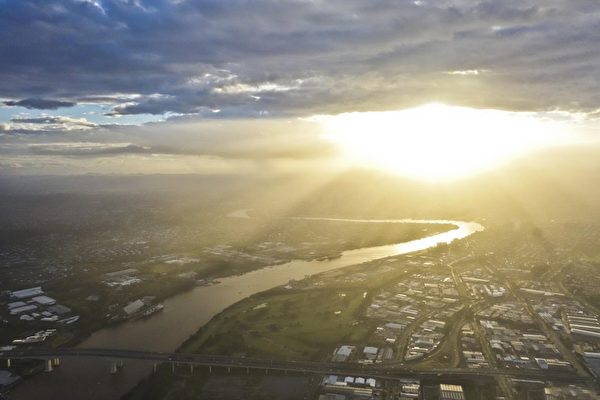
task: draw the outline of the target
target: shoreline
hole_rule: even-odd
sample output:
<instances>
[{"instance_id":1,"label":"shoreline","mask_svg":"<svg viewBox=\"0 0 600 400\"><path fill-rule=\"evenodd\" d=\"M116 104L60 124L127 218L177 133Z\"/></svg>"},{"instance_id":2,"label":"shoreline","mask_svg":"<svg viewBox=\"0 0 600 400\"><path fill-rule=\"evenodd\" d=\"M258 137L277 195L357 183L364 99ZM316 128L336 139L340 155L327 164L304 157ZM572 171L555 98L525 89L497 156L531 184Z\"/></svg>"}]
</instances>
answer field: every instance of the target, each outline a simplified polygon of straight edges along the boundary
<instances>
[{"instance_id":1,"label":"shoreline","mask_svg":"<svg viewBox=\"0 0 600 400\"><path fill-rule=\"evenodd\" d=\"M402 238L400 242L396 241L392 243L379 244L374 246L351 248L344 250L337 250L333 253L324 255L320 254L305 258L298 258L280 259L275 262L255 267L246 271L232 271L234 273L212 274L204 278L201 278L192 284L186 285L183 289L175 291L166 296L157 296L156 301L160 303L193 290L199 287L211 286L220 283L220 279L235 277L239 277L252 272L268 269L295 262L319 262L336 260L343 257L344 253L358 250L366 248L386 246L418 240L459 229L459 226L449 220L421 220L404 219L392 220L371 220L311 217L287 217L287 219L314 221L323 221L357 223L384 223L426 225L449 225L454 227L448 230L428 232L427 236L414 235L407 238ZM97 332L106 329L117 329L122 325L135 320L135 318L127 318L114 321L110 321L94 330L87 330L57 347L76 347ZM245 210L239 210L226 216L233 218L241 218L245 219L254 217L248 216L240 216L235 214ZM25 380L29 376L24 376Z\"/></svg>"},{"instance_id":2,"label":"shoreline","mask_svg":"<svg viewBox=\"0 0 600 400\"><path fill-rule=\"evenodd\" d=\"M479 224L459 221L453 221L456 228L406 242L345 251L339 259L324 261L295 261L285 264L268 266L239 275L222 279L220 284L204 287L197 287L168 299L165 303L165 311L145 320L128 322L95 332L78 346L84 347L109 347L171 351L179 348L214 317L225 309L252 295L286 283L291 279L301 279L305 276L358 264L374 259L415 252L431 247L438 243L461 239L484 228ZM92 369L91 362L79 366L84 370L77 370L78 361L74 360L67 362L55 372L52 378L47 378L43 375L32 377L13 392L15 399L37 398L34 394L54 390L58 392L68 390L60 386L59 379L74 380L69 374L81 373L88 369ZM148 366L130 364L124 371L120 378L120 384L107 384L102 393L90 392L88 388L80 388L81 393L87 392L90 399L110 399L123 396L138 384L149 373ZM105 381L107 377L102 375L103 366L95 366L95 372L83 373L81 380L87 380L95 378ZM173 331L171 326L179 326L179 330ZM100 373L101 376L90 375Z\"/></svg>"}]
</instances>

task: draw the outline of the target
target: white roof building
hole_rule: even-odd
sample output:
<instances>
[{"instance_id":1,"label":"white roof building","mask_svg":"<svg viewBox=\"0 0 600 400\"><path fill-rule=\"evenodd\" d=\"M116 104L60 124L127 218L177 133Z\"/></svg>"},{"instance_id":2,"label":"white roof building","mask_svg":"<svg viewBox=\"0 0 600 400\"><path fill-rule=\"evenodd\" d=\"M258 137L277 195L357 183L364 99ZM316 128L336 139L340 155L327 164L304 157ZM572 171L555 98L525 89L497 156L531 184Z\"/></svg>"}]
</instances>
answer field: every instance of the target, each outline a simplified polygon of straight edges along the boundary
<instances>
[{"instance_id":1,"label":"white roof building","mask_svg":"<svg viewBox=\"0 0 600 400\"><path fill-rule=\"evenodd\" d=\"M31 311L35 310L38 308L37 306L32 304L33 305L27 305L10 309L9 313L12 315L17 315L25 313Z\"/></svg>"},{"instance_id":2,"label":"white roof building","mask_svg":"<svg viewBox=\"0 0 600 400\"><path fill-rule=\"evenodd\" d=\"M129 315L131 315L139 311L144 307L145 307L145 303L141 300L139 299L130 303L123 308L124 312Z\"/></svg>"},{"instance_id":3,"label":"white roof building","mask_svg":"<svg viewBox=\"0 0 600 400\"><path fill-rule=\"evenodd\" d=\"M337 362L342 362L347 360L355 349L355 347L353 346L343 345L338 348L335 352L333 356L332 361Z\"/></svg>"},{"instance_id":4,"label":"white roof building","mask_svg":"<svg viewBox=\"0 0 600 400\"><path fill-rule=\"evenodd\" d=\"M7 305L9 310L19 307L21 307L26 305L28 304L22 301L15 301L17 302L12 302Z\"/></svg>"},{"instance_id":5,"label":"white roof building","mask_svg":"<svg viewBox=\"0 0 600 400\"><path fill-rule=\"evenodd\" d=\"M41 295L43 296L37 296L32 298L33 301L41 305L47 305L45 306L54 305L57 303L56 300L47 296Z\"/></svg>"},{"instance_id":6,"label":"white roof building","mask_svg":"<svg viewBox=\"0 0 600 400\"><path fill-rule=\"evenodd\" d=\"M23 299L30 298L35 296L39 296L44 294L44 292L41 287L32 287L34 288L30 288L11 292L11 297L18 299Z\"/></svg>"},{"instance_id":7,"label":"white roof building","mask_svg":"<svg viewBox=\"0 0 600 400\"><path fill-rule=\"evenodd\" d=\"M340 346L336 353L337 355L350 356L350 355L355 348L352 346L342 345L344 346Z\"/></svg>"},{"instance_id":8,"label":"white roof building","mask_svg":"<svg viewBox=\"0 0 600 400\"><path fill-rule=\"evenodd\" d=\"M577 334L590 337L599 338L600 338L600 332L588 331L588 330L573 328L575 329L571 329L571 333L573 334Z\"/></svg>"},{"instance_id":9,"label":"white roof building","mask_svg":"<svg viewBox=\"0 0 600 400\"><path fill-rule=\"evenodd\" d=\"M458 385L448 384L440 384L440 400L464 400L465 398L464 392L462 386Z\"/></svg>"}]
</instances>

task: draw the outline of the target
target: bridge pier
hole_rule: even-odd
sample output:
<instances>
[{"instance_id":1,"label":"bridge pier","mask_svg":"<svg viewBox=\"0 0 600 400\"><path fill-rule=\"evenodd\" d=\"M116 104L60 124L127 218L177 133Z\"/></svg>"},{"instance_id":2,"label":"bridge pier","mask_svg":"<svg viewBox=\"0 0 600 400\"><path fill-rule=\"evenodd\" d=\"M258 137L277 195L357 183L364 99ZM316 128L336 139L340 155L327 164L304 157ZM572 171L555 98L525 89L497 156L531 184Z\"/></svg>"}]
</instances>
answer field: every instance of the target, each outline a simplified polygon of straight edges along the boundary
<instances>
[{"instance_id":1,"label":"bridge pier","mask_svg":"<svg viewBox=\"0 0 600 400\"><path fill-rule=\"evenodd\" d=\"M231 371L231 367L228 367L227 370L228 373L232 372Z\"/></svg>"},{"instance_id":2,"label":"bridge pier","mask_svg":"<svg viewBox=\"0 0 600 400\"><path fill-rule=\"evenodd\" d=\"M6 360L6 368L10 368L12 363L11 364L11 359L9 358L7 359Z\"/></svg>"},{"instance_id":3,"label":"bridge pier","mask_svg":"<svg viewBox=\"0 0 600 400\"><path fill-rule=\"evenodd\" d=\"M192 364L190 364L190 373L193 374L194 372L194 365Z\"/></svg>"},{"instance_id":4,"label":"bridge pier","mask_svg":"<svg viewBox=\"0 0 600 400\"><path fill-rule=\"evenodd\" d=\"M110 372L111 374L115 374L124 367L124 363L122 360L118 360L113 362L112 361L110 368Z\"/></svg>"},{"instance_id":5,"label":"bridge pier","mask_svg":"<svg viewBox=\"0 0 600 400\"><path fill-rule=\"evenodd\" d=\"M52 359L48 359L46 360L45 361L45 372L52 372L53 370L53 361Z\"/></svg>"},{"instance_id":6,"label":"bridge pier","mask_svg":"<svg viewBox=\"0 0 600 400\"><path fill-rule=\"evenodd\" d=\"M209 365L209 373L212 373L212 366Z\"/></svg>"},{"instance_id":7,"label":"bridge pier","mask_svg":"<svg viewBox=\"0 0 600 400\"><path fill-rule=\"evenodd\" d=\"M51 361L53 362L53 366L55 367L60 366L61 362L60 358L55 358Z\"/></svg>"},{"instance_id":8,"label":"bridge pier","mask_svg":"<svg viewBox=\"0 0 600 400\"><path fill-rule=\"evenodd\" d=\"M157 371L158 365L159 364L155 363L153 365L153 373L156 373Z\"/></svg>"}]
</instances>

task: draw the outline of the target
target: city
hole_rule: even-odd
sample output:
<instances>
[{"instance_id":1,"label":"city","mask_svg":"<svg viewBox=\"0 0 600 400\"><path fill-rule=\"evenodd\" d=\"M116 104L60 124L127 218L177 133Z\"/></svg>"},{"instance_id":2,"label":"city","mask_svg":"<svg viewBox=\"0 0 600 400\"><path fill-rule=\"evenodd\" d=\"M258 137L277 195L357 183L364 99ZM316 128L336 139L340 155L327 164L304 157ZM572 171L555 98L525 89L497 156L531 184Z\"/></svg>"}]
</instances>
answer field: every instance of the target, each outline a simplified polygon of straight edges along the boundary
<instances>
[{"instance_id":1,"label":"city","mask_svg":"<svg viewBox=\"0 0 600 400\"><path fill-rule=\"evenodd\" d=\"M161 393L172 391L183 382L203 382L199 396L230 374L241 382L228 388L241 397L245 380L252 376L255 394L270 395L287 380L301 387L297 398L341 399L346 398L509 398L596 398L596 381L600 368L600 323L593 293L582 291L581 280L592 261L578 252L595 243L599 231L593 230L576 242L579 248L549 247L550 242L570 243L580 226L565 227L554 222L547 226L529 229L516 225L490 225L466 238L408 254L387 257L295 279L241 301L219 313L173 353L124 353L107 349L96 354L83 349L82 357L102 357L114 360L104 369L107 376L126 370L131 360L146 359L153 372L147 382L134 388L129 398L163 398ZM83 340L79 314L50 296L42 286L2 292L3 321L19 328L0 348L7 367L3 380L7 388L18 385L21 376L48 374L74 355L60 350L63 345ZM154 295L146 295L114 308L105 320L113 324L148 319L165 308ZM195 283L182 289L218 287L224 277L198 278L198 273L188 268L200 264L200 259L170 256L152 260L169 267L178 279ZM128 268L99 275L98 285L108 291L119 291L144 284L140 268ZM100 295L88 293L85 303L101 303ZM161 390L153 388L154 382L161 382Z\"/></svg>"},{"instance_id":2,"label":"city","mask_svg":"<svg viewBox=\"0 0 600 400\"><path fill-rule=\"evenodd\" d=\"M0 400L600 400L600 2L591 0L0 0Z\"/></svg>"}]
</instances>

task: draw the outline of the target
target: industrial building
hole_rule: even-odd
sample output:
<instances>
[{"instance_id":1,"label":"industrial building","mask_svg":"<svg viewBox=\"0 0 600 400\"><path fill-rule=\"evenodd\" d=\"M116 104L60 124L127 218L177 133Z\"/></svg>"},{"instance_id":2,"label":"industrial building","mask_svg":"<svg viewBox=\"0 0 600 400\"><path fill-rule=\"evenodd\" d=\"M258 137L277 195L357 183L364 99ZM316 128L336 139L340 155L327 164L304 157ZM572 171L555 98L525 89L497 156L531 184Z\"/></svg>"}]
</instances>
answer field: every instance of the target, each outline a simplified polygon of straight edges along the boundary
<instances>
[{"instance_id":1,"label":"industrial building","mask_svg":"<svg viewBox=\"0 0 600 400\"><path fill-rule=\"evenodd\" d=\"M16 291L10 292L10 297L14 299L27 299L32 297L39 296L44 294L44 292L41 287L32 287L34 288L30 288Z\"/></svg>"},{"instance_id":2,"label":"industrial building","mask_svg":"<svg viewBox=\"0 0 600 400\"><path fill-rule=\"evenodd\" d=\"M439 400L464 400L465 398L463 389L461 385L447 384L440 384L439 390L440 394Z\"/></svg>"}]
</instances>

